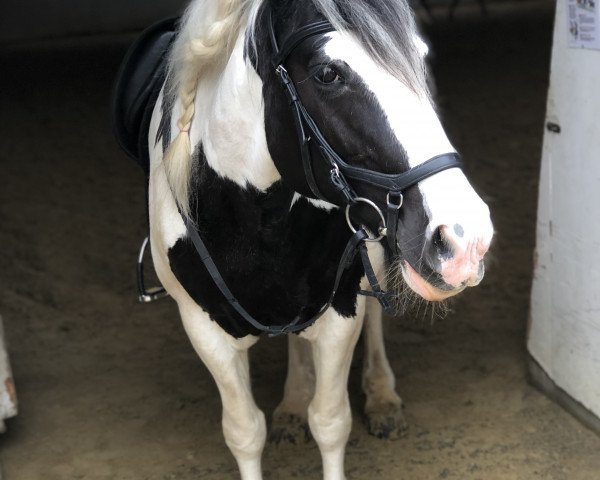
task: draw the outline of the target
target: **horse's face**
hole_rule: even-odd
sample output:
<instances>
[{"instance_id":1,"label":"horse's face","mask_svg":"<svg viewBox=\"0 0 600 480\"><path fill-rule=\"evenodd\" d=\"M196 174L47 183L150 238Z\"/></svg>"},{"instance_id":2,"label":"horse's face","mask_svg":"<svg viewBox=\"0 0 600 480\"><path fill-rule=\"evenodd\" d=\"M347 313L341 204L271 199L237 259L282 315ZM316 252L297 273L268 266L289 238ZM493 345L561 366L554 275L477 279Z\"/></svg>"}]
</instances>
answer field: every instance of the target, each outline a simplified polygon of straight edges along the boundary
<instances>
[{"instance_id":1,"label":"horse's face","mask_svg":"<svg viewBox=\"0 0 600 480\"><path fill-rule=\"evenodd\" d=\"M429 97L425 91L417 91L376 63L354 37L337 31L303 41L285 63L306 108L336 152L350 164L385 173L402 173L437 155L455 151L442 127ZM428 300L442 300L480 282L484 273L483 258L489 247L493 233L488 207L476 193L460 169L454 168L434 175L407 189L404 193L404 204L400 210L396 239L400 256L394 260L400 267L405 281L415 292ZM265 89L267 139L272 156L283 178L302 193L307 193L297 140L289 107L278 83L274 80ZM312 148L313 164L319 186L328 199L339 198L328 180L330 167L322 158L317 148ZM352 210L353 220L375 231L380 221L374 210L362 204ZM367 185L350 181L358 196L373 200L384 212L386 204L385 193ZM422 42L415 37L415 45Z\"/></svg>"}]
</instances>

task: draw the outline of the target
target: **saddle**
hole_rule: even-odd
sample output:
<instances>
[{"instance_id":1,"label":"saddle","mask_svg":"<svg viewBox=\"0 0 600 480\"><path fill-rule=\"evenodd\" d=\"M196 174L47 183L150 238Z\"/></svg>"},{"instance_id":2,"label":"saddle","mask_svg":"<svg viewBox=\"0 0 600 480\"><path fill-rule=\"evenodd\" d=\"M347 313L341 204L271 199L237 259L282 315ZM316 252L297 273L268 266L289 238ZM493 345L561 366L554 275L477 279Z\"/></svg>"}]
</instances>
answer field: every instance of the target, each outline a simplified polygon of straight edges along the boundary
<instances>
[{"instance_id":1,"label":"saddle","mask_svg":"<svg viewBox=\"0 0 600 480\"><path fill-rule=\"evenodd\" d=\"M120 67L114 87L111 104L111 113L114 134L118 143L125 152L141 166L148 177L149 170L148 132L153 110L167 73L167 59L170 48L176 36L178 18L171 18L159 22L146 29L129 49Z\"/></svg>"}]
</instances>

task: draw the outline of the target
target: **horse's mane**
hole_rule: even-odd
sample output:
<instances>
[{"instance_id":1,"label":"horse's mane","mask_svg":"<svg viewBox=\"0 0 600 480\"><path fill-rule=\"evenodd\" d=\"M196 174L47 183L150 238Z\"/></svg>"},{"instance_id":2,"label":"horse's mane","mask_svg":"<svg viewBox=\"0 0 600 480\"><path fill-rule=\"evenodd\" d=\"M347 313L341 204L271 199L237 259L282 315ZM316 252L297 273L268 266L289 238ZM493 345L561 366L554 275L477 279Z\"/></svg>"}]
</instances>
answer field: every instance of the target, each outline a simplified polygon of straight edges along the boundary
<instances>
[{"instance_id":1,"label":"horse's mane","mask_svg":"<svg viewBox=\"0 0 600 480\"><path fill-rule=\"evenodd\" d=\"M225 66L241 30L245 25L249 10L261 4L262 0L193 0L182 17L180 29L169 60L168 89L163 94L168 96L171 102L180 101L182 109L176 125L180 131L164 154L163 163L168 182L179 207L189 217L189 192L193 165L190 138L190 129L194 117L196 92L203 77Z\"/></svg>"},{"instance_id":2,"label":"horse's mane","mask_svg":"<svg viewBox=\"0 0 600 480\"><path fill-rule=\"evenodd\" d=\"M163 156L167 177L177 202L185 214L189 214L189 189L192 172L192 158L189 131L194 115L194 100L199 83L207 74L223 69L242 30L246 30L249 39L253 39L258 10L266 0L193 0L182 18L178 37L173 47L169 65L169 91L164 92L174 101L180 100L182 108L178 123L179 133ZM416 27L407 0L311 0L318 11L340 31L350 31L377 63L391 73L404 80L407 85L417 92L426 92L425 69L415 41Z\"/></svg>"}]
</instances>

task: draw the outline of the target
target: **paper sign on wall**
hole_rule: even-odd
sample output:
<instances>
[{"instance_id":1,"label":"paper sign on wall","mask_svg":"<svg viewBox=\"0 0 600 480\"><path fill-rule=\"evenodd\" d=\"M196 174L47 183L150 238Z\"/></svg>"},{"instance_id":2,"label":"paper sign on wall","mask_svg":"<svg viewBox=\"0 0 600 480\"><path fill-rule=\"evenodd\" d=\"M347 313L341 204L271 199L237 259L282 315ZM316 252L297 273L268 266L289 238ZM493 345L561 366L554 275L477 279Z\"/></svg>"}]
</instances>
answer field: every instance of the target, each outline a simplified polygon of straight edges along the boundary
<instances>
[{"instance_id":1,"label":"paper sign on wall","mask_svg":"<svg viewBox=\"0 0 600 480\"><path fill-rule=\"evenodd\" d=\"M600 49L600 28L597 0L568 0L568 9L569 47L574 48L579 48Z\"/></svg>"}]
</instances>

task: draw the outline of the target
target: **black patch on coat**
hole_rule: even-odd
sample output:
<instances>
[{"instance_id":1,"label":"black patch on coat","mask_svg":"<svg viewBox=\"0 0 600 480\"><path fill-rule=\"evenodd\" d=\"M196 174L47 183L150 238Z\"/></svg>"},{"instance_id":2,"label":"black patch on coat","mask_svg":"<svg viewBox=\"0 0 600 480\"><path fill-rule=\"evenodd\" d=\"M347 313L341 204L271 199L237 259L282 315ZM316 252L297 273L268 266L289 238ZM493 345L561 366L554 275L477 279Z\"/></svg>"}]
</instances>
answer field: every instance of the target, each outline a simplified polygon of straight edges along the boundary
<instances>
[{"instance_id":1,"label":"black patch on coat","mask_svg":"<svg viewBox=\"0 0 600 480\"><path fill-rule=\"evenodd\" d=\"M233 182L218 176L207 164L202 152L199 148L195 154L196 169L193 182L193 190L196 196L192 205L193 218L200 234L226 283L241 304L252 316L265 325L283 325L289 323L299 315L305 320L316 314L330 296L339 260L350 236L342 211L327 212L310 205L305 199L301 199L290 209L294 192L279 182L263 193L251 188L244 189ZM229 305L213 282L189 238L181 238L168 252L171 269L188 294L227 332L237 338L261 333L249 324ZM354 264L343 276L333 307L342 316L352 317L356 315L356 300L363 269L357 257Z\"/></svg>"}]
</instances>

